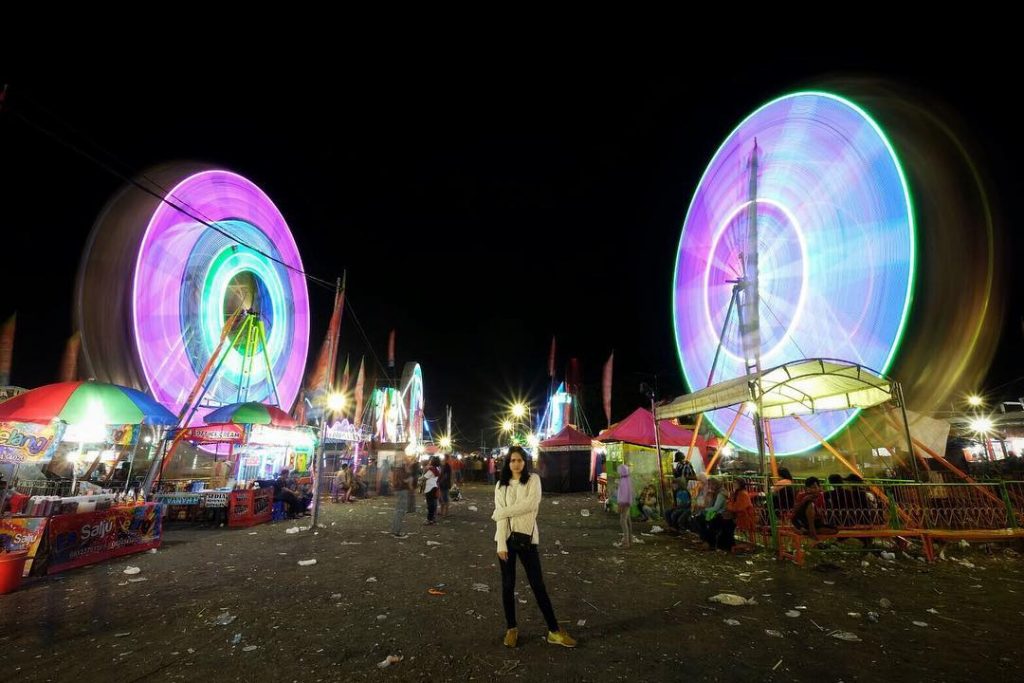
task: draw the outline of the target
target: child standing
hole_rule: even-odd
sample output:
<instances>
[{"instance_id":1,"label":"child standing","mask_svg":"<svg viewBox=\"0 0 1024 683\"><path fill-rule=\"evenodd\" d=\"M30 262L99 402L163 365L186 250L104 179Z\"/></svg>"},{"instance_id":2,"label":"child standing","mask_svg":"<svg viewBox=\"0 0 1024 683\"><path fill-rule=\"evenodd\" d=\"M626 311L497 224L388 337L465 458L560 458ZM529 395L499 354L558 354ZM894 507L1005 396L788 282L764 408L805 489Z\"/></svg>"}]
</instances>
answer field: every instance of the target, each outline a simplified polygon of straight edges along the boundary
<instances>
[{"instance_id":1,"label":"child standing","mask_svg":"<svg viewBox=\"0 0 1024 683\"><path fill-rule=\"evenodd\" d=\"M619 512L621 529L623 534L621 543L624 548L629 548L632 543L630 509L632 504L633 492L629 469L627 465L623 464L618 467L619 480L616 498Z\"/></svg>"}]
</instances>

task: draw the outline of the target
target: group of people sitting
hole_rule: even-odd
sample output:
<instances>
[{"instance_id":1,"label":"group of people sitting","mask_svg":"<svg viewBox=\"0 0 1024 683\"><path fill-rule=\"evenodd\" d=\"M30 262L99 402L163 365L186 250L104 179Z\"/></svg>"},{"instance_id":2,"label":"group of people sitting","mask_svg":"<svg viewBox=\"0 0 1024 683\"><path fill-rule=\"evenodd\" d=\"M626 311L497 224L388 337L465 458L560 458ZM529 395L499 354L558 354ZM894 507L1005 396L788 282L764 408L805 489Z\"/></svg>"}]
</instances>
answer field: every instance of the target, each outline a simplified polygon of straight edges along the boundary
<instances>
[{"instance_id":1,"label":"group of people sitting","mask_svg":"<svg viewBox=\"0 0 1024 683\"><path fill-rule=\"evenodd\" d=\"M283 469L273 484L275 503L280 502L286 506L289 518L293 518L308 515L308 510L313 498L309 483L300 481L290 474L289 469Z\"/></svg>"},{"instance_id":2,"label":"group of people sitting","mask_svg":"<svg viewBox=\"0 0 1024 683\"><path fill-rule=\"evenodd\" d=\"M736 541L736 531L741 531L752 541L757 529L757 514L753 503L757 497L764 499L764 494L741 477L732 481L732 491L727 491L721 480L697 475L681 454L677 452L671 482L671 505L663 516L668 527L679 532L689 531L695 534L707 545L707 549L730 552L748 547ZM876 526L884 523L884 509L873 492L859 475L829 475L827 491L817 477L806 477L802 489L796 485L788 468L779 468L779 475L771 491L771 502L778 520L791 523L796 530L815 539L822 535L834 534L839 527L862 526ZM655 484L647 484L636 497L623 498L620 491L620 511L627 500L634 502L639 513L639 521L645 522L658 516L658 498ZM623 545L628 547L628 520L623 519ZM620 466L620 489L624 488L623 473L628 477L628 467Z\"/></svg>"},{"instance_id":3,"label":"group of people sitting","mask_svg":"<svg viewBox=\"0 0 1024 683\"><path fill-rule=\"evenodd\" d=\"M671 482L672 494L671 505L663 515L666 525L680 532L689 531L697 534L710 550L716 549L731 552L737 547L735 532L740 529L752 539L756 526L756 516L745 480L737 480L733 492L727 495L720 481L715 479L699 480L680 452L677 457ZM634 499L629 467L623 464L618 467L619 480L616 494L623 534L621 546L627 548L632 544L631 506L634 502L641 522L651 521L658 517L658 496L655 484L647 484Z\"/></svg>"},{"instance_id":4,"label":"group of people sitting","mask_svg":"<svg viewBox=\"0 0 1024 683\"><path fill-rule=\"evenodd\" d=\"M694 533L705 543L708 550L719 550L730 552L748 546L736 544L736 531L742 531L752 540L756 527L756 515L746 481L738 478L731 493L727 493L720 480L709 479L689 488L686 481L674 479L672 485L676 507L669 512L666 521L679 532L688 531Z\"/></svg>"},{"instance_id":5,"label":"group of people sitting","mask_svg":"<svg viewBox=\"0 0 1024 683\"><path fill-rule=\"evenodd\" d=\"M707 550L721 550L727 552L748 548L748 544L737 544L736 531L744 532L752 541L756 528L756 515L746 480L736 479L731 493L725 490L720 480L697 476L692 466L681 453L676 453L671 484L673 506L664 517L669 527L681 533L685 531L696 534L706 545Z\"/></svg>"},{"instance_id":6,"label":"group of people sitting","mask_svg":"<svg viewBox=\"0 0 1024 683\"><path fill-rule=\"evenodd\" d=\"M839 527L876 526L884 524L884 511L877 497L860 476L852 473L844 477L838 474L829 474L827 492L817 477L806 477L803 489L798 491L787 468L780 468L778 479L772 488L772 501L778 520L789 520L797 530L816 539L820 535L833 534Z\"/></svg>"}]
</instances>

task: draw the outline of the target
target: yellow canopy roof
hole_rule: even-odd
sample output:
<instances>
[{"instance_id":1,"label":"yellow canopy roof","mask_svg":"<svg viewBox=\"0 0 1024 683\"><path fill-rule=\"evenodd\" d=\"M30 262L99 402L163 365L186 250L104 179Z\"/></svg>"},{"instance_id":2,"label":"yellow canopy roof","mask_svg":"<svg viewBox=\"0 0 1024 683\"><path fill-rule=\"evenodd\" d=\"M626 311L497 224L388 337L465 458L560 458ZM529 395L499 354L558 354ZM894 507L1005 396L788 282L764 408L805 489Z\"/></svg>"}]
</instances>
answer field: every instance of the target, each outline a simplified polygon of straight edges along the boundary
<instances>
[{"instance_id":1,"label":"yellow canopy roof","mask_svg":"<svg viewBox=\"0 0 1024 683\"><path fill-rule=\"evenodd\" d=\"M694 415L751 401L757 403L759 391L763 417L775 418L834 410L868 408L893 399L892 384L888 379L872 370L848 361L832 359L801 359L756 373L726 381L677 398L670 403L656 408L657 419L661 420L686 415Z\"/></svg>"}]
</instances>

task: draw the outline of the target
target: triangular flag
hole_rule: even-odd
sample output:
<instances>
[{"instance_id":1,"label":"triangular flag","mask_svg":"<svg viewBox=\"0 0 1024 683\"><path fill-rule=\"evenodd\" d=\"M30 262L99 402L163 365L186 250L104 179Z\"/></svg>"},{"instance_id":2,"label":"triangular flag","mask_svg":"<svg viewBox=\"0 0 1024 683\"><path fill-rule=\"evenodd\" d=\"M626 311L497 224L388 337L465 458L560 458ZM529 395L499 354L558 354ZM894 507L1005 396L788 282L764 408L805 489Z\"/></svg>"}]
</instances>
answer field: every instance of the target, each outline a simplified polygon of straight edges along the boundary
<instances>
[{"instance_id":1,"label":"triangular flag","mask_svg":"<svg viewBox=\"0 0 1024 683\"><path fill-rule=\"evenodd\" d=\"M357 375L354 392L355 396L355 403L354 424L358 430L361 423L364 404L364 395L365 373L364 363L365 357L362 357Z\"/></svg>"},{"instance_id":2,"label":"triangular flag","mask_svg":"<svg viewBox=\"0 0 1024 683\"><path fill-rule=\"evenodd\" d=\"M603 405L608 425L610 426L611 422L611 407L614 350L610 355L604 366L602 383Z\"/></svg>"}]
</instances>

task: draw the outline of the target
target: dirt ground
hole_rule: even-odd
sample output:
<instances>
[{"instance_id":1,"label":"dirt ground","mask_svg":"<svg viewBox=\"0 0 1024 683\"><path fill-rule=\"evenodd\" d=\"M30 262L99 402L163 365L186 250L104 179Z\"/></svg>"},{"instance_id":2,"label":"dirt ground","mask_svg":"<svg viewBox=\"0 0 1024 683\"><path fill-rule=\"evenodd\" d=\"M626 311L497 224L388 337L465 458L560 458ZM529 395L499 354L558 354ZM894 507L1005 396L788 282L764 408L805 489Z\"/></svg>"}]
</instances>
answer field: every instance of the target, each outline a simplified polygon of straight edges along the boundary
<instances>
[{"instance_id":1,"label":"dirt ground","mask_svg":"<svg viewBox=\"0 0 1024 683\"><path fill-rule=\"evenodd\" d=\"M423 527L424 505L404 522L410 537L399 541L388 534L395 499L384 497L347 505L324 505L321 530L285 533L295 522L278 522L244 530L168 527L162 549L30 582L16 593L0 597L0 640L4 677L19 681L256 680L278 681L551 679L560 680L969 681L983 674L1006 680L1024 680L1024 662L1016 650L1024 620L1024 560L1004 544L992 548L948 546L944 560L930 565L900 554L894 562L863 553L813 553L803 569L761 553L746 558L703 552L695 542L665 533L640 536L644 543L626 551L613 547L619 524L590 494L545 495L539 519L545 577L558 617L580 642L574 651L543 643L544 624L519 568L520 647L504 649L499 575L493 541L492 493L485 485L467 485L465 502L453 504L449 519L434 527ZM756 605L728 606L708 599L722 592L756 599ZM404 657L384 670L377 666L390 654ZM130 565L142 568L134 577L122 573ZM443 582L443 596L426 591ZM858 640L838 639L845 631Z\"/></svg>"}]
</instances>

